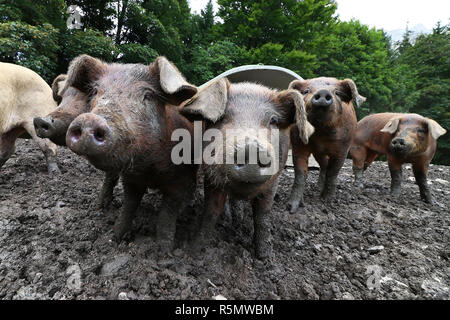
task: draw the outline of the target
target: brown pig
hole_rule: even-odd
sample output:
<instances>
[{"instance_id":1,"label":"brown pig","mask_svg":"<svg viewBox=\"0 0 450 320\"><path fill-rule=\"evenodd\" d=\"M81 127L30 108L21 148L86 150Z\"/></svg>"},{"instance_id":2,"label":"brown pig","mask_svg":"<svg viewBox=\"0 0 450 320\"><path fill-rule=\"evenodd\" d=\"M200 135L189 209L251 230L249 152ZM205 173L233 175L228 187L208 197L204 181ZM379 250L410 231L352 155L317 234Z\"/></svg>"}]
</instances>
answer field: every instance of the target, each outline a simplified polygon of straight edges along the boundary
<instances>
[{"instance_id":1,"label":"brown pig","mask_svg":"<svg viewBox=\"0 0 450 320\"><path fill-rule=\"evenodd\" d=\"M222 78L204 88L192 99L184 105L180 112L192 119L199 119L204 122L203 169L205 176L205 205L201 229L199 234L200 244L212 237L215 223L219 215L223 212L227 196L237 199L252 201L254 230L253 239L256 256L263 259L271 256L270 213L278 183L278 177L286 162L289 148L289 131L291 124L297 123L299 137L306 145L314 129L308 122L301 94L295 90L276 91L254 83L242 83L230 84L226 78ZM205 158L211 154L211 159Z\"/></svg>"},{"instance_id":2,"label":"brown pig","mask_svg":"<svg viewBox=\"0 0 450 320\"><path fill-rule=\"evenodd\" d=\"M56 144L62 146L66 146L66 136L67 130L72 121L79 115L90 111L89 95L72 86L66 87L67 74L62 74L55 78L52 85L53 99L58 103L58 107L49 114L44 117L38 117L34 118L33 123L38 137L49 139ZM112 201L114 188L118 181L119 177L119 173L114 171L106 172L104 181L97 203L97 209L106 209Z\"/></svg>"},{"instance_id":3,"label":"brown pig","mask_svg":"<svg viewBox=\"0 0 450 320\"><path fill-rule=\"evenodd\" d=\"M293 81L289 87L302 93L304 100L309 122L314 126L315 130L308 144L303 143L299 136L297 127L293 126L290 133L295 173L294 183L288 204L288 208L291 213L296 213L299 207L304 205L303 195L308 171L308 158L312 152L320 166L319 187L322 199L330 199L335 195L337 178L338 174L344 163L351 145L353 136L357 123L356 116L352 101L358 106L364 102L365 98L359 95L356 85L352 80L346 79L341 81L334 78L326 78L322 77L303 81L299 80Z\"/></svg>"},{"instance_id":4,"label":"brown pig","mask_svg":"<svg viewBox=\"0 0 450 320\"><path fill-rule=\"evenodd\" d=\"M32 138L38 145L44 154L47 162L48 172L52 174L60 172L56 162L56 155L57 147L47 139L42 139L37 136L33 124L33 118L37 116L47 114L56 108L56 103L52 98L52 90L48 85L40 76L30 69L14 64L0 62L0 169L14 152L16 139L20 137Z\"/></svg>"},{"instance_id":5,"label":"brown pig","mask_svg":"<svg viewBox=\"0 0 450 320\"><path fill-rule=\"evenodd\" d=\"M196 87L188 83L177 69L165 57L159 57L149 66L138 64L107 64L93 57L83 55L76 58L70 63L66 86L71 86L89 95L90 112L79 115L69 126L66 137L66 144L74 152L87 158L92 165L101 170L120 172L124 189L124 199L122 211L115 224L114 230L116 239L121 239L131 228L134 215L147 188L159 189L163 195L162 208L159 212L157 227L157 236L161 252L168 252L172 247L174 239L177 216L191 201L195 190L197 166L190 164L175 165L171 158L171 151L176 142L172 141L171 137L174 130L181 128L193 133L192 123L178 113L176 106L193 96L197 91Z\"/></svg>"},{"instance_id":6,"label":"brown pig","mask_svg":"<svg viewBox=\"0 0 450 320\"><path fill-rule=\"evenodd\" d=\"M357 129L352 147L350 153L353 160L353 169L355 177L355 185L362 187L361 179L364 170L380 155L386 155L391 175L391 193L395 196L400 196L403 163L411 163L416 182L419 186L421 198L428 203L434 203L432 195L427 183L426 177L429 164L434 156L437 146L437 139L447 132L434 120L415 114L387 113L380 113L367 116L358 122Z\"/></svg>"}]
</instances>

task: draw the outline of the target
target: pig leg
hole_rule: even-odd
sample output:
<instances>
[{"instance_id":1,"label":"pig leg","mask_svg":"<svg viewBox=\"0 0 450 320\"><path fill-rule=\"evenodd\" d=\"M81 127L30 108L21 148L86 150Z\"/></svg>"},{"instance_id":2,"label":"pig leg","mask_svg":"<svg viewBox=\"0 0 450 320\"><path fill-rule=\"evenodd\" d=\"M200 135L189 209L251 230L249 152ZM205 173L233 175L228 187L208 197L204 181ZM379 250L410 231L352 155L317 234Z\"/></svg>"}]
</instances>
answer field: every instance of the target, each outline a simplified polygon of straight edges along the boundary
<instances>
[{"instance_id":1,"label":"pig leg","mask_svg":"<svg viewBox=\"0 0 450 320\"><path fill-rule=\"evenodd\" d=\"M121 241L125 234L131 230L133 218L138 208L144 194L146 190L146 187L134 184L129 182L123 181L124 195L123 206L122 210L117 219L114 226L114 236L116 241Z\"/></svg>"},{"instance_id":2,"label":"pig leg","mask_svg":"<svg viewBox=\"0 0 450 320\"><path fill-rule=\"evenodd\" d=\"M7 132L2 135L0 135L0 169L15 151L15 142L18 137L23 133L23 129L19 127L20 128L15 128Z\"/></svg>"},{"instance_id":3,"label":"pig leg","mask_svg":"<svg viewBox=\"0 0 450 320\"><path fill-rule=\"evenodd\" d=\"M229 204L232 220L232 225L235 227L239 226L242 222L244 210L244 202L240 200L230 197L229 198Z\"/></svg>"},{"instance_id":4,"label":"pig leg","mask_svg":"<svg viewBox=\"0 0 450 320\"><path fill-rule=\"evenodd\" d=\"M196 249L200 249L202 247L212 238L214 230L215 225L218 218L224 210L225 204L227 199L227 195L225 191L209 183L207 178L205 178L204 194L205 194L204 210L202 218L200 232L195 244L194 245Z\"/></svg>"},{"instance_id":5,"label":"pig leg","mask_svg":"<svg viewBox=\"0 0 450 320\"><path fill-rule=\"evenodd\" d=\"M293 153L293 159L295 174L294 182L289 200L287 206L287 207L291 214L295 214L300 206L303 207L304 203L303 195L305 187L308 170L308 160L310 152L301 147L300 150L296 150L297 148L293 146L292 155Z\"/></svg>"},{"instance_id":6,"label":"pig leg","mask_svg":"<svg viewBox=\"0 0 450 320\"><path fill-rule=\"evenodd\" d=\"M419 164L414 162L413 166L413 171L417 185L419 186L420 194L423 201L430 204L435 204L435 200L434 200L431 192L427 182L427 176L428 162L424 162Z\"/></svg>"},{"instance_id":7,"label":"pig leg","mask_svg":"<svg viewBox=\"0 0 450 320\"><path fill-rule=\"evenodd\" d=\"M42 151L46 159L48 169L48 173L52 175L59 174L60 172L56 161L57 147L54 143L47 139L42 139L37 136L34 127L33 123L25 123L24 127L26 131L38 145Z\"/></svg>"},{"instance_id":8,"label":"pig leg","mask_svg":"<svg viewBox=\"0 0 450 320\"><path fill-rule=\"evenodd\" d=\"M106 172L103 185L99 195L99 197L97 201L97 209L107 209L111 203L113 198L113 192L114 188L117 184L119 179L119 175L115 172Z\"/></svg>"},{"instance_id":9,"label":"pig leg","mask_svg":"<svg viewBox=\"0 0 450 320\"><path fill-rule=\"evenodd\" d=\"M395 197L401 196L400 195L401 191L402 173L402 168L401 163L392 158L388 158L388 163L391 176L391 195Z\"/></svg>"},{"instance_id":10,"label":"pig leg","mask_svg":"<svg viewBox=\"0 0 450 320\"><path fill-rule=\"evenodd\" d=\"M359 188L363 188L362 178L364 170L364 164L366 160L367 154L367 150L365 147L357 146L353 146L351 149L350 153L352 158L353 164L354 182L354 186Z\"/></svg>"},{"instance_id":11,"label":"pig leg","mask_svg":"<svg viewBox=\"0 0 450 320\"><path fill-rule=\"evenodd\" d=\"M319 164L320 168L318 183L318 188L319 186L320 193L322 193L325 187L326 177L326 173L328 164L328 160L329 160L327 156L315 154L314 156L316 160Z\"/></svg>"},{"instance_id":12,"label":"pig leg","mask_svg":"<svg viewBox=\"0 0 450 320\"><path fill-rule=\"evenodd\" d=\"M270 213L273 203L274 196L276 192L277 188L277 183L269 190L265 193L260 195L252 201L253 217L254 227L254 231L253 242L257 258L263 260L269 258L272 254L271 234L270 229Z\"/></svg>"},{"instance_id":13,"label":"pig leg","mask_svg":"<svg viewBox=\"0 0 450 320\"><path fill-rule=\"evenodd\" d=\"M157 230L157 238L160 254L165 255L171 252L174 246L175 235L176 231L176 224L178 215L188 206L189 202L188 198L186 197L181 198L176 196L176 194L172 194L168 195L164 194L162 201L162 207L158 215Z\"/></svg>"},{"instance_id":14,"label":"pig leg","mask_svg":"<svg viewBox=\"0 0 450 320\"><path fill-rule=\"evenodd\" d=\"M325 187L321 193L321 197L325 200L331 199L335 196L336 190L337 181L337 177L345 161L345 156L340 158L329 158L328 164L326 172L326 176Z\"/></svg>"}]
</instances>

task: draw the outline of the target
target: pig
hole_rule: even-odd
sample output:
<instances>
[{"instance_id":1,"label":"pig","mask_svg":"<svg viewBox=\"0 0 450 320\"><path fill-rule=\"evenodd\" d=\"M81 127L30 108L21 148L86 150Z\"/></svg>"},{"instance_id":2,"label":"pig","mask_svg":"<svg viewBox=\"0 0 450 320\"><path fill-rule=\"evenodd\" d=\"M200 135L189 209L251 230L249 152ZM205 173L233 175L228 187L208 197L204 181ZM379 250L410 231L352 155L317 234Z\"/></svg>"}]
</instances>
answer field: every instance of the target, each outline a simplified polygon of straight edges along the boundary
<instances>
[{"instance_id":1,"label":"pig","mask_svg":"<svg viewBox=\"0 0 450 320\"><path fill-rule=\"evenodd\" d=\"M55 144L61 146L66 146L66 136L67 130L72 121L79 115L83 113L89 112L90 108L89 100L89 96L76 88L72 87L65 87L67 76L66 74L61 74L55 78L52 84L53 99L57 102L58 106L54 111L44 117L35 117L33 123L38 137L50 139ZM97 203L96 209L107 209L111 203L113 198L113 191L118 182L119 176L119 172L106 172L104 181Z\"/></svg>"},{"instance_id":2,"label":"pig","mask_svg":"<svg viewBox=\"0 0 450 320\"><path fill-rule=\"evenodd\" d=\"M47 139L42 139L37 136L33 124L33 118L53 111L56 107L56 103L52 97L52 91L48 84L35 72L27 68L13 64L0 62L0 169L15 151L15 142L17 138L32 138L38 145L45 157L49 174L54 175L60 172L56 160L57 150L57 146Z\"/></svg>"},{"instance_id":3,"label":"pig","mask_svg":"<svg viewBox=\"0 0 450 320\"><path fill-rule=\"evenodd\" d=\"M159 57L149 66L138 64L108 64L88 55L83 55L74 59L69 66L66 87L72 86L89 96L90 112L81 114L72 121L66 133L66 144L73 152L86 158L96 168L107 172L111 171L120 172L124 190L122 210L114 225L114 238L119 241L129 234L135 213L145 192L148 187L160 190L163 196L162 208L159 212L156 230L160 253L168 253L173 247L177 215L186 208L193 196L196 184L198 165L190 164L175 165L171 160L171 151L175 143L171 138L172 132L179 127L192 132L194 125L178 112L177 106L197 93L197 88L187 82L177 68L164 57Z\"/></svg>"},{"instance_id":4,"label":"pig","mask_svg":"<svg viewBox=\"0 0 450 320\"><path fill-rule=\"evenodd\" d=\"M332 199L336 193L337 176L344 163L351 146L353 135L357 125L356 114L352 102L358 107L367 99L358 93L357 87L351 79L339 80L332 78L322 77L303 81L295 79L288 87L294 89L302 93L309 122L314 126L315 130L307 145L300 139L297 126L292 126L290 134L295 174L295 178L288 204L288 209L291 214L295 214L300 206L305 206L303 197L308 169L308 158L312 152L320 167L319 186L321 197L326 201Z\"/></svg>"},{"instance_id":5,"label":"pig","mask_svg":"<svg viewBox=\"0 0 450 320\"><path fill-rule=\"evenodd\" d=\"M437 146L437 139L447 132L435 121L417 114L387 113L380 113L367 116L358 122L355 138L350 151L353 161L353 168L356 186L363 188L362 179L363 171L380 155L386 155L391 176L391 194L396 197L400 195L402 175L402 164L411 163L416 182L419 187L422 200L431 204L435 203L427 182L427 174L429 163L433 159Z\"/></svg>"},{"instance_id":6,"label":"pig","mask_svg":"<svg viewBox=\"0 0 450 320\"><path fill-rule=\"evenodd\" d=\"M213 159L208 162L203 159L205 205L199 233L194 249L203 245L211 239L217 218L224 210L227 196L240 200L250 200L252 204L254 228L253 241L256 256L262 260L271 256L271 241L269 216L277 188L279 175L287 160L289 145L289 127L296 122L299 137L306 145L314 129L307 121L302 95L295 90L276 91L260 85L246 82L232 84L225 78L221 78L204 88L181 108L180 112L192 121L199 120L204 122L205 138L208 132L215 132L224 139L214 138L217 150L210 151ZM204 138L204 154L213 143ZM274 133L278 133L278 139L267 138ZM256 133L261 129L267 130L267 135ZM237 136L227 135L236 129ZM252 149L256 152L252 162ZM226 157L234 161L227 162Z\"/></svg>"}]
</instances>

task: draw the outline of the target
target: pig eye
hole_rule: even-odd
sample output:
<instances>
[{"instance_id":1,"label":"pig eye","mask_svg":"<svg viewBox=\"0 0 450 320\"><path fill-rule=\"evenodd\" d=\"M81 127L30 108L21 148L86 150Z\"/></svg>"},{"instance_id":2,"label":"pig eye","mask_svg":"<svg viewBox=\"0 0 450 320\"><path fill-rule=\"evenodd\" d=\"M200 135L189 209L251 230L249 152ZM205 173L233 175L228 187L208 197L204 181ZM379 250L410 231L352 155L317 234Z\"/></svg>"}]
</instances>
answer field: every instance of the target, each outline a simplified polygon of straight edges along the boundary
<instances>
[{"instance_id":1,"label":"pig eye","mask_svg":"<svg viewBox=\"0 0 450 320\"><path fill-rule=\"evenodd\" d=\"M335 96L336 95L341 98L345 98L345 94L343 92L336 90L335 92Z\"/></svg>"},{"instance_id":2,"label":"pig eye","mask_svg":"<svg viewBox=\"0 0 450 320\"><path fill-rule=\"evenodd\" d=\"M274 116L273 115L270 119L269 125L270 124L272 126L277 126L278 124L278 117Z\"/></svg>"},{"instance_id":3,"label":"pig eye","mask_svg":"<svg viewBox=\"0 0 450 320\"><path fill-rule=\"evenodd\" d=\"M154 99L154 92L153 92L149 90L147 90L144 95L144 101L149 101Z\"/></svg>"},{"instance_id":4,"label":"pig eye","mask_svg":"<svg viewBox=\"0 0 450 320\"><path fill-rule=\"evenodd\" d=\"M301 91L302 96L303 95L309 94L310 93L310 89L308 88Z\"/></svg>"}]
</instances>

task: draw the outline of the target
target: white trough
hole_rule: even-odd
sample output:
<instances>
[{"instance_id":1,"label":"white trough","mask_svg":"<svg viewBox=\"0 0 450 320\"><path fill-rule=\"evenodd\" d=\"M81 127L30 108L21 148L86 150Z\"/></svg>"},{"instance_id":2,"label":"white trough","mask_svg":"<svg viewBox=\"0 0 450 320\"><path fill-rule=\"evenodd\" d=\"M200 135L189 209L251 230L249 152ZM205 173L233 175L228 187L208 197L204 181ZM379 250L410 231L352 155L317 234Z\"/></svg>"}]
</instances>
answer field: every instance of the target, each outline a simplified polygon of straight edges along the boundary
<instances>
[{"instance_id":1,"label":"white trough","mask_svg":"<svg viewBox=\"0 0 450 320\"><path fill-rule=\"evenodd\" d=\"M294 80L303 80L303 78L296 73L286 68L276 66L258 65L245 65L228 70L199 87L201 88L206 86L210 83L220 78L227 77L230 82L234 83L247 81L250 82L255 82L274 89L282 90L287 89L290 83ZM311 155L308 161L308 166L311 168L319 168L319 165L312 155ZM293 168L292 153L290 149L288 160L286 165Z\"/></svg>"}]
</instances>

